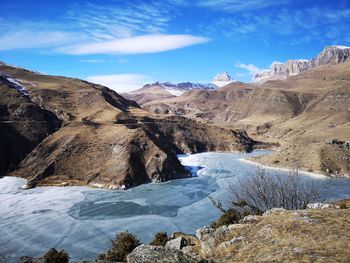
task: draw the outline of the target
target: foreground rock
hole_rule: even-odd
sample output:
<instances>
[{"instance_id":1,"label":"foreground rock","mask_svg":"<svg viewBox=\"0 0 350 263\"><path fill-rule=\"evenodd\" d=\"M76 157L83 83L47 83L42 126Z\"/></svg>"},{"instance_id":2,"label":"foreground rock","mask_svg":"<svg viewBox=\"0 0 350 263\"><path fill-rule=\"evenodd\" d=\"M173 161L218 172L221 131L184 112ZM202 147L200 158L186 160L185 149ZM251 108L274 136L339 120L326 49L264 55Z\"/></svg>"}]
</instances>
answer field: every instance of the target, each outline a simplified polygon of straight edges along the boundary
<instances>
[{"instance_id":1,"label":"foreground rock","mask_svg":"<svg viewBox=\"0 0 350 263\"><path fill-rule=\"evenodd\" d=\"M197 230L196 237L179 232L173 234L173 242L169 241L167 247L144 245L138 246L127 257L127 263L212 263L241 262L347 262L350 257L349 243L350 237L350 217L349 200L335 202L341 207L342 203L344 209L334 208L339 206L327 204L314 204L309 207L313 209L291 211L280 208L275 208L267 211L261 216L248 216L239 223L226 226L221 226L215 229L208 227L204 227ZM45 256L36 258L22 257L19 263L51 263L44 261L50 253L56 255L60 253L64 255L64 251L59 252L51 249ZM103 260L86 260L78 263L111 263ZM66 258L63 256L63 261L54 263L67 263ZM187 244L182 243L185 239Z\"/></svg>"},{"instance_id":2,"label":"foreground rock","mask_svg":"<svg viewBox=\"0 0 350 263\"><path fill-rule=\"evenodd\" d=\"M350 223L348 219L350 215L350 209L339 209L320 207L320 209L315 209L307 210L289 211L282 209L273 209L266 212L261 216L248 217L242 220L242 224L235 224L227 226L222 226L216 229L205 227L197 230L197 236L200 243L197 247L197 253L196 257L208 258L217 262L346 262L350 256L350 252L348 248L348 241L350 237Z\"/></svg>"},{"instance_id":3,"label":"foreground rock","mask_svg":"<svg viewBox=\"0 0 350 263\"><path fill-rule=\"evenodd\" d=\"M146 263L162 262L171 263L198 263L199 261L185 254L179 250L170 249L158 246L143 245L136 248L132 253L128 255L127 260L128 263L141 263L139 262Z\"/></svg>"}]
</instances>

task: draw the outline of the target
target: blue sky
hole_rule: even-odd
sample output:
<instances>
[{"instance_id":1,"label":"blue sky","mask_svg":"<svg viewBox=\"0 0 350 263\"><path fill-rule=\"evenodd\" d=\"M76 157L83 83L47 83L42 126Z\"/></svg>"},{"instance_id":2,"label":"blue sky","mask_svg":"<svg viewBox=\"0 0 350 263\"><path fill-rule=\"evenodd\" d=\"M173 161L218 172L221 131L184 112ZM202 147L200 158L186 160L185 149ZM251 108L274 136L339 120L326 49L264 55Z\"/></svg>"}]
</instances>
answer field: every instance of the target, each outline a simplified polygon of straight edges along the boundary
<instances>
[{"instance_id":1,"label":"blue sky","mask_svg":"<svg viewBox=\"0 0 350 263\"><path fill-rule=\"evenodd\" d=\"M156 1L90 0L85 1L71 0L50 1L46 0L12 0L0 2L0 61L49 74L81 78L107 85L121 92L137 88L146 83L157 81L168 81L177 82L186 81L209 82L217 73L226 71L235 79L242 81L249 81L254 73L269 66L274 61L285 61L289 59L312 58L327 45L350 45L350 0L331 1L317 0L171 0Z\"/></svg>"}]
</instances>

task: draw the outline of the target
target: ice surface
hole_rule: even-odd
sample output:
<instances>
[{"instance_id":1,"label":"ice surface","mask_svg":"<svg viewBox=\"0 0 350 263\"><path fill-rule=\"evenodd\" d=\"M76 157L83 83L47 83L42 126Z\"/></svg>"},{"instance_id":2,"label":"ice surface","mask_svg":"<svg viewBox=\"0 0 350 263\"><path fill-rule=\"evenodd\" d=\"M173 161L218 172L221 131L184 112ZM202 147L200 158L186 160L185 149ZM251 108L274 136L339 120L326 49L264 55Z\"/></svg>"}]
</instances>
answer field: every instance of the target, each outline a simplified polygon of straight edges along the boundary
<instances>
[{"instance_id":1,"label":"ice surface","mask_svg":"<svg viewBox=\"0 0 350 263\"><path fill-rule=\"evenodd\" d=\"M196 229L205 225L218 218L220 211L214 207L207 197L208 195L225 200L225 190L229 184L234 184L237 179L251 175L255 168L253 164L239 160L255 155L267 154L267 151L256 151L250 154L236 153L207 153L179 156L180 161L186 166L190 168L195 177L160 183L153 183L144 185L124 191L116 190L91 189L86 187L39 187L27 190L19 189L27 181L21 178L7 177L0 179L0 255L13 256L6 261L16 262L21 255L35 256L43 254L48 248L53 247L66 250L74 260L95 258L98 254L107 250L110 245L110 240L118 232L127 230L135 234L144 242L149 242L157 231L166 231L169 235L174 231L181 231L189 233L194 233ZM327 181L329 197L334 199L350 197L350 179L335 179L327 180L323 177L313 177L305 174L304 180L313 180L318 183ZM272 174L277 170L270 170Z\"/></svg>"}]
</instances>

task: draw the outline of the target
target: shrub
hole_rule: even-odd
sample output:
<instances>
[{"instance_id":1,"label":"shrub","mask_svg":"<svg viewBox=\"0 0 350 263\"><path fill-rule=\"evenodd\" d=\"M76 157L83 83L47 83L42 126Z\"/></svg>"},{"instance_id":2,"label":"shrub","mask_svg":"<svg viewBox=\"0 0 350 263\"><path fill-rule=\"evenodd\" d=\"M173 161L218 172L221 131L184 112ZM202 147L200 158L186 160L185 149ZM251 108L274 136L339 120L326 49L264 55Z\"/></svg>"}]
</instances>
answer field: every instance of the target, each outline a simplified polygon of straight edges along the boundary
<instances>
[{"instance_id":1,"label":"shrub","mask_svg":"<svg viewBox=\"0 0 350 263\"><path fill-rule=\"evenodd\" d=\"M127 232L122 232L118 234L117 234L114 241L113 239L111 242L112 243L111 247L106 254L103 254L99 255L98 259L104 260L115 261L120 262L121 261L125 262L126 260L127 255L131 253L135 248L141 244L137 237Z\"/></svg>"},{"instance_id":2,"label":"shrub","mask_svg":"<svg viewBox=\"0 0 350 263\"><path fill-rule=\"evenodd\" d=\"M237 223L242 219L242 217L241 213L236 210L231 208L223 213L218 220L211 223L211 227L214 228L214 229L224 225L228 225L232 224Z\"/></svg>"},{"instance_id":3,"label":"shrub","mask_svg":"<svg viewBox=\"0 0 350 263\"><path fill-rule=\"evenodd\" d=\"M347 209L347 206L345 202L341 202L339 206L340 209Z\"/></svg>"},{"instance_id":4,"label":"shrub","mask_svg":"<svg viewBox=\"0 0 350 263\"><path fill-rule=\"evenodd\" d=\"M290 171L289 174L282 174L268 175L265 169L258 168L255 174L239 181L238 185L228 187L231 195L230 200L232 207L248 208L254 212L265 211L274 208L282 208L291 210L306 209L308 204L319 201L323 193L321 189L315 186L312 181L303 181L301 176L297 170Z\"/></svg>"},{"instance_id":5,"label":"shrub","mask_svg":"<svg viewBox=\"0 0 350 263\"><path fill-rule=\"evenodd\" d=\"M260 215L265 211L274 208L281 208L293 210L306 209L308 204L318 201L324 193L311 182L307 182L302 180L301 176L297 170L293 170L288 174L282 174L268 175L265 169L259 167L254 174L245 178L234 185L230 185L228 188L229 197L228 195L229 203L228 208L224 207L220 200L215 200L209 196L209 198L215 206L223 212L219 219L211 224L212 229L223 225L227 225L237 223L247 215Z\"/></svg>"},{"instance_id":6,"label":"shrub","mask_svg":"<svg viewBox=\"0 0 350 263\"><path fill-rule=\"evenodd\" d=\"M44 260L45 263L68 263L69 261L69 255L63 250L62 250L58 252L55 248L50 248L47 253L43 256Z\"/></svg>"},{"instance_id":7,"label":"shrub","mask_svg":"<svg viewBox=\"0 0 350 263\"><path fill-rule=\"evenodd\" d=\"M156 233L154 238L150 243L150 245L155 246L162 246L164 247L169 240L170 240L166 232L159 232L157 233Z\"/></svg>"}]
</instances>

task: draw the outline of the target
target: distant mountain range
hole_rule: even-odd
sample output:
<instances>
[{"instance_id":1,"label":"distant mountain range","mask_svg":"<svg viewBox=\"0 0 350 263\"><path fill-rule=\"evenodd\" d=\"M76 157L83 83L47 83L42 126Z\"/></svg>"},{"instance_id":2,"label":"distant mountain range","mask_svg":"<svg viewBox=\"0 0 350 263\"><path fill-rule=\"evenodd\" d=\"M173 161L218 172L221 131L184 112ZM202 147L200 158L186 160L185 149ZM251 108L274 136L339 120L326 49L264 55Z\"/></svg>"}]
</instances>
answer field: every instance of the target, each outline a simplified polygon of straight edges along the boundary
<instances>
[{"instance_id":1,"label":"distant mountain range","mask_svg":"<svg viewBox=\"0 0 350 263\"><path fill-rule=\"evenodd\" d=\"M326 48L312 60L291 60L284 63L275 63L270 70L257 76L258 80L254 83L235 82L213 90L194 90L188 91L180 96L168 98L154 98L145 103L140 97L135 99L144 110L160 114L180 115L207 123L230 127L245 129L255 139L266 142L276 142L280 144L279 150L275 153L266 157L261 157L260 162L281 167L294 167L298 165L307 170L334 175L350 175L350 151L340 147L332 146L326 143L335 139L346 142L350 142L350 60L349 56L350 48L342 46L331 46Z\"/></svg>"},{"instance_id":2,"label":"distant mountain range","mask_svg":"<svg viewBox=\"0 0 350 263\"><path fill-rule=\"evenodd\" d=\"M157 82L145 85L141 88L130 92L122 94L126 98L136 101L141 105L154 100L171 98L179 96L188 91L195 90L213 90L231 83L235 82L227 72L223 72L216 75L211 83L206 83L184 82L179 83L163 82Z\"/></svg>"},{"instance_id":3,"label":"distant mountain range","mask_svg":"<svg viewBox=\"0 0 350 263\"><path fill-rule=\"evenodd\" d=\"M265 82L271 80L285 79L291 76L294 76L313 68L317 67L321 65L329 64L333 64L333 65L350 60L350 47L344 46L329 46L324 49L317 57L310 60L302 59L293 60L289 60L284 63L278 62L274 62L270 67L270 69L257 73L254 78L252 82L259 83Z\"/></svg>"}]
</instances>

